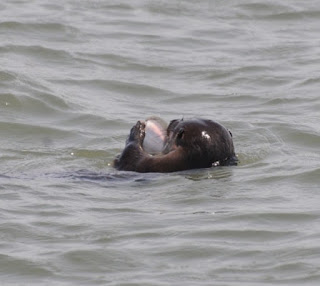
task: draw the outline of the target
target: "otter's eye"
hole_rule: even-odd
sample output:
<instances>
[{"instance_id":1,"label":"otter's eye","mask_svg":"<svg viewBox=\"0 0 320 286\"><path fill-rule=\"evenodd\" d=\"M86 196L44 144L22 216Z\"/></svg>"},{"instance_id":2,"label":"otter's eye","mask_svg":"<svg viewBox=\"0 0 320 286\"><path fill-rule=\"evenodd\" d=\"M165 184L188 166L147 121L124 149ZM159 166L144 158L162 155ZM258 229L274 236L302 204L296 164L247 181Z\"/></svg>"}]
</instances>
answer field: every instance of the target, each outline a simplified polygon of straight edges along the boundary
<instances>
[{"instance_id":1,"label":"otter's eye","mask_svg":"<svg viewBox=\"0 0 320 286\"><path fill-rule=\"evenodd\" d=\"M181 128L178 132L177 137L179 139L181 139L183 137L184 133L184 129Z\"/></svg>"}]
</instances>

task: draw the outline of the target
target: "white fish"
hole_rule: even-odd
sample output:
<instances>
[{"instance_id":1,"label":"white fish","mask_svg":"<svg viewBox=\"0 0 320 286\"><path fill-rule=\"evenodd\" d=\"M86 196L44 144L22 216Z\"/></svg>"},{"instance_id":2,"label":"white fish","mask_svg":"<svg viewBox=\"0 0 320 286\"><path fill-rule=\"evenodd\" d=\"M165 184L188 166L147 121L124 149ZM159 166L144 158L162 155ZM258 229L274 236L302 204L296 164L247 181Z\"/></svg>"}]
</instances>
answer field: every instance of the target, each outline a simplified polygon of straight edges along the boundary
<instances>
[{"instance_id":1,"label":"white fish","mask_svg":"<svg viewBox=\"0 0 320 286\"><path fill-rule=\"evenodd\" d=\"M163 150L164 145L167 139L167 123L162 119L158 117L153 116L148 118L147 118L145 122L145 137L142 145L144 150L151 155L160 154Z\"/></svg>"}]
</instances>

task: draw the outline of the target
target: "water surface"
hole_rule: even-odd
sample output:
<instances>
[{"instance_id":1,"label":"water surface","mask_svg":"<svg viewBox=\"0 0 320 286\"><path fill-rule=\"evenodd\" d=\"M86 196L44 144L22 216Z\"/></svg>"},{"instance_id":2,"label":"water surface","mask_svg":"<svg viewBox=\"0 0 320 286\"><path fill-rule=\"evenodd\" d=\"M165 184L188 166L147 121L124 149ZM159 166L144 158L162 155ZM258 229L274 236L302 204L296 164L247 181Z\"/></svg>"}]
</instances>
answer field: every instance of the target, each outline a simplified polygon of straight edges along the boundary
<instances>
[{"instance_id":1,"label":"water surface","mask_svg":"<svg viewBox=\"0 0 320 286\"><path fill-rule=\"evenodd\" d=\"M0 3L0 278L5 285L319 285L320 279L320 213L319 209L320 143L319 110L320 66L320 9L317 1L213 1L160 1L146 0L124 1L75 1L13 0ZM216 120L231 130L240 163L238 167L222 167L169 174L141 174L115 171L110 164L122 149L131 126L151 115L159 116L168 121L175 118L202 117Z\"/></svg>"}]
</instances>

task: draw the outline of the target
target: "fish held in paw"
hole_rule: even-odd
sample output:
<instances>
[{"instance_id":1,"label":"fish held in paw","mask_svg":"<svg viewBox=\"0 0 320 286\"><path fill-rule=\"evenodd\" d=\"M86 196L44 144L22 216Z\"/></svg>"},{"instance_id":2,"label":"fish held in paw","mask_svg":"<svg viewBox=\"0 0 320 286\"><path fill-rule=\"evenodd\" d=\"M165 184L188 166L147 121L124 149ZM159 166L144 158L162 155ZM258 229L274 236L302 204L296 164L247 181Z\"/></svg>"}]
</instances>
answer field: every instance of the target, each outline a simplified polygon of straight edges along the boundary
<instances>
[{"instance_id":1,"label":"fish held in paw","mask_svg":"<svg viewBox=\"0 0 320 286\"><path fill-rule=\"evenodd\" d=\"M120 155L114 161L114 167L120 170L142 172L172 172L200 168L207 168L215 166L236 165L237 163L231 132L217 122L207 119L196 118L187 120L183 119L172 120L168 126L161 118L155 117L150 117L144 122L139 121L132 128L124 149Z\"/></svg>"}]
</instances>

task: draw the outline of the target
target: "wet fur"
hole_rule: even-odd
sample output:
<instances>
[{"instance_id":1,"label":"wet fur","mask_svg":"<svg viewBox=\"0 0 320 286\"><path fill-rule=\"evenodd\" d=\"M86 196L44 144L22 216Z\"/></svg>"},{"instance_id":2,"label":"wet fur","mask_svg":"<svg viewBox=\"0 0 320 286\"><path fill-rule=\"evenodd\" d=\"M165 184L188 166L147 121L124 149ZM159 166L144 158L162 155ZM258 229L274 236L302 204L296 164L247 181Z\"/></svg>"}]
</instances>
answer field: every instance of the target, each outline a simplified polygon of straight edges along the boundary
<instances>
[{"instance_id":1,"label":"wet fur","mask_svg":"<svg viewBox=\"0 0 320 286\"><path fill-rule=\"evenodd\" d=\"M171 121L167 129L167 141L163 153L158 155L152 156L143 150L142 145L145 134L145 124L139 121L133 126L127 139L125 148L120 156L114 160L114 167L120 170L143 172L172 172L198 168L208 168L215 164L220 165L232 165L236 164L236 158L231 133L221 125L211 120L199 119L193 119L191 120L175 120Z\"/></svg>"}]
</instances>

